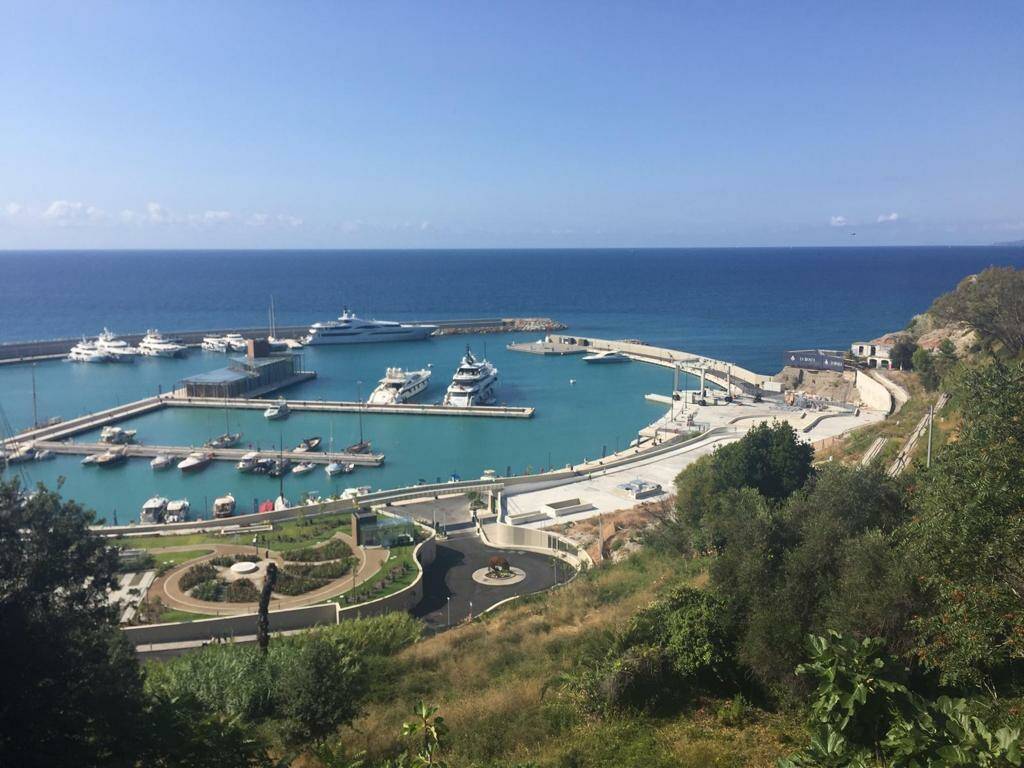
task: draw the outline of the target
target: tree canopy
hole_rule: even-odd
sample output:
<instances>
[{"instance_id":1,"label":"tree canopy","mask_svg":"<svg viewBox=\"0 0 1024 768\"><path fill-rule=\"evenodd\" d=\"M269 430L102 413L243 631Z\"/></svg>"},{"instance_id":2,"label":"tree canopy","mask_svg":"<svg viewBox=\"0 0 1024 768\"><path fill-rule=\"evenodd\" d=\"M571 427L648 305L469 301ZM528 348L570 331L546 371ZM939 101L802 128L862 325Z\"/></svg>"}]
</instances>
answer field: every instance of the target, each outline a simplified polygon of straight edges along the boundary
<instances>
[{"instance_id":1,"label":"tree canopy","mask_svg":"<svg viewBox=\"0 0 1024 768\"><path fill-rule=\"evenodd\" d=\"M991 267L978 274L970 276L961 281L955 290L938 297L929 311L938 319L947 323L962 323L970 327L985 339L994 339L1002 343L1011 355L1019 354L1024 348L1024 272L1008 267L1003 268Z\"/></svg>"}]
</instances>

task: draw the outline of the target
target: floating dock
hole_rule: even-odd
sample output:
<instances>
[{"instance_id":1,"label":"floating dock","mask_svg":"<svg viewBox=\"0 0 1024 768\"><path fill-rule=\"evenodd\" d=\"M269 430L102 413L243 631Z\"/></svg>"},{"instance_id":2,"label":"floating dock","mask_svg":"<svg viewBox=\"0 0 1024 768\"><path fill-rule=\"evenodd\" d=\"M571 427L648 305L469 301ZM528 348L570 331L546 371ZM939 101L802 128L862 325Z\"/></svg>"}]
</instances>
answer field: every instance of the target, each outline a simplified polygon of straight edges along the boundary
<instances>
[{"instance_id":1,"label":"floating dock","mask_svg":"<svg viewBox=\"0 0 1024 768\"><path fill-rule=\"evenodd\" d=\"M113 445L102 443L81 443L39 440L34 442L36 449L48 449L54 453L80 455L100 454L109 450L124 448L128 458L154 458L159 455L166 455L178 458L183 458L194 452L211 453L213 460L237 462L245 455L251 452L258 453L260 459L271 459L286 458L294 463L303 462L325 465L335 461L354 464L358 466L377 467L384 463L385 457L383 453L340 453L280 451L271 449L257 451L247 448L216 449L192 446L166 446L139 444Z\"/></svg>"},{"instance_id":2,"label":"floating dock","mask_svg":"<svg viewBox=\"0 0 1024 768\"><path fill-rule=\"evenodd\" d=\"M304 400L286 399L290 411L340 413L430 415L435 416L458 416L523 419L531 418L536 410L532 407L508 406L472 406L466 407L411 403L389 404L370 404L353 401ZM201 407L221 409L225 408L263 410L272 405L273 401L242 398L188 398L180 389L163 400L164 405L174 407Z\"/></svg>"}]
</instances>

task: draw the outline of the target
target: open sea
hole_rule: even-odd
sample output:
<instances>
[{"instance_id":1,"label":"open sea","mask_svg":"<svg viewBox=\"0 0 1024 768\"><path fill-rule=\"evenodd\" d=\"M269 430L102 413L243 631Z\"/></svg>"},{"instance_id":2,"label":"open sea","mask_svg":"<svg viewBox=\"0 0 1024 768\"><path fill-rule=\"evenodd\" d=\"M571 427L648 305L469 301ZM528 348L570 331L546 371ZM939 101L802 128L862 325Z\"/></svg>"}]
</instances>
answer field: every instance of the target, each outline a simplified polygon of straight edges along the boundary
<instances>
[{"instance_id":1,"label":"open sea","mask_svg":"<svg viewBox=\"0 0 1024 768\"><path fill-rule=\"evenodd\" d=\"M117 333L264 326L273 294L279 325L300 325L333 318L346 304L361 316L395 320L546 316L568 324L570 334L637 339L732 361L762 373L778 372L785 349L838 348L900 328L966 275L992 265L1024 267L1024 247L984 247L578 250L0 252L0 342L95 335L105 326ZM499 366L500 403L535 406L537 416L529 421L446 417L364 416L363 433L388 457L384 466L331 480L321 470L286 481L286 495L295 501L303 492L329 493L357 484L383 488L458 475L468 480L490 467L502 474L576 463L624 445L664 410L643 400L646 393L670 391L671 371L641 364L586 366L577 357L549 358L506 351L506 343L539 338L539 333L448 337L415 342L304 349L304 367L318 371L318 379L286 391L287 397L345 399L366 396L388 366L433 367L431 386L417 401L439 402L467 342ZM61 483L63 493L122 523L137 518L142 503L153 494L188 499L200 515L218 495L233 491L242 510L277 493L277 480L239 475L229 463L216 462L196 476L150 470L148 461L134 460L110 471L80 466L78 457L59 457L51 461L21 465L31 482ZM69 417L167 390L183 377L225 366L224 355L195 351L182 361L140 358L132 365L86 365L55 361L35 365L38 418ZM356 441L358 416L294 414L284 422L267 423L258 412L169 409L127 423L147 443L198 445L229 427L244 432L244 443L266 447L333 432L339 446ZM25 365L0 365L0 408L15 431L32 424L32 367Z\"/></svg>"}]
</instances>

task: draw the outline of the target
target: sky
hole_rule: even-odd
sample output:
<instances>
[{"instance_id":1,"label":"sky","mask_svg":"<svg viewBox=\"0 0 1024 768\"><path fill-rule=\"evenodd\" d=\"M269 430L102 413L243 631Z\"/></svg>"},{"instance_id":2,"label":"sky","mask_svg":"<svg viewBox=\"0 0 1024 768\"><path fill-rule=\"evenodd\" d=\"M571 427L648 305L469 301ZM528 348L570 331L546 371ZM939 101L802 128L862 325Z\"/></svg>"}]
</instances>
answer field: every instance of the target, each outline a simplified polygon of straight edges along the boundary
<instances>
[{"instance_id":1,"label":"sky","mask_svg":"<svg viewBox=\"0 0 1024 768\"><path fill-rule=\"evenodd\" d=\"M296 1L63 2L0 0L0 248L356 248L741 246L774 245L968 244L1024 240L1024 5L1017 0L979 2L618 2L328 2Z\"/></svg>"}]
</instances>

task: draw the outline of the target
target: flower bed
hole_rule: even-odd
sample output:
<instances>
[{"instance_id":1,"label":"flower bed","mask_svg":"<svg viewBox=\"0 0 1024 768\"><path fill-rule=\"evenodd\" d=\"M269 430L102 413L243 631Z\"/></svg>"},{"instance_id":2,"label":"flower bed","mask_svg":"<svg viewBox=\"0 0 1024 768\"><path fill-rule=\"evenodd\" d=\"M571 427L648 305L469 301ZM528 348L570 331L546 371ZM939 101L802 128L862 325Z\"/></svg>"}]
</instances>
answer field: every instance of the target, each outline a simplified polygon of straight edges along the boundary
<instances>
[{"instance_id":1,"label":"flower bed","mask_svg":"<svg viewBox=\"0 0 1024 768\"><path fill-rule=\"evenodd\" d=\"M322 546L306 547L291 551L286 553L286 560L294 562L319 562L347 558L352 555L352 550L345 542L338 539L333 539Z\"/></svg>"}]
</instances>

